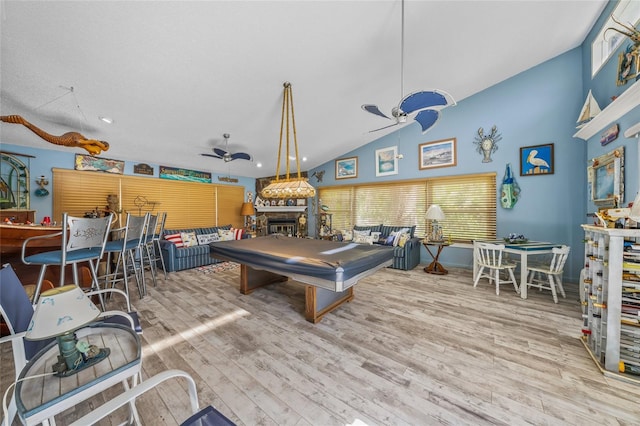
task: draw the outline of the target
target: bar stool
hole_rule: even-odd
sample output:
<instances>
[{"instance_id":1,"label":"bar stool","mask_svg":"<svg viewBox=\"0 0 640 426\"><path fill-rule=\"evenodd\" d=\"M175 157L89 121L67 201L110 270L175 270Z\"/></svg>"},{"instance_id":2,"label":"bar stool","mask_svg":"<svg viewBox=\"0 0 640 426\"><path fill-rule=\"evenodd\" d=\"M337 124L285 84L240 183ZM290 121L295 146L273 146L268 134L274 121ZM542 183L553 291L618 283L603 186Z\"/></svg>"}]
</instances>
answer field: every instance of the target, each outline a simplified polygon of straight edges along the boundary
<instances>
[{"instance_id":1,"label":"bar stool","mask_svg":"<svg viewBox=\"0 0 640 426\"><path fill-rule=\"evenodd\" d=\"M105 247L107 271L101 278L105 280L105 288L109 287L115 288L116 283L122 281L124 285L124 290L129 298L129 292L128 279L130 272L134 273L135 280L138 288L141 289L141 282L144 278L139 262L136 262L135 256L140 250L149 217L149 212L142 216L135 216L128 212L125 226L112 231L113 240L106 243ZM115 259L115 267L112 268L112 255Z\"/></svg>"},{"instance_id":2,"label":"bar stool","mask_svg":"<svg viewBox=\"0 0 640 426\"><path fill-rule=\"evenodd\" d=\"M33 296L32 303L38 300L47 267L52 266L60 266L60 276L59 285L63 286L65 282L65 269L66 265L72 265L74 283L80 283L77 263L87 262L92 278L92 289L99 289L98 272L98 263L103 255L113 217L113 213L103 218L84 218L69 216L68 213L63 213L63 228L61 233L30 237L23 242L21 257L24 264L31 265L41 265L39 276ZM26 251L30 244L42 239L56 237L62 235L61 249L25 256Z\"/></svg>"}]
</instances>

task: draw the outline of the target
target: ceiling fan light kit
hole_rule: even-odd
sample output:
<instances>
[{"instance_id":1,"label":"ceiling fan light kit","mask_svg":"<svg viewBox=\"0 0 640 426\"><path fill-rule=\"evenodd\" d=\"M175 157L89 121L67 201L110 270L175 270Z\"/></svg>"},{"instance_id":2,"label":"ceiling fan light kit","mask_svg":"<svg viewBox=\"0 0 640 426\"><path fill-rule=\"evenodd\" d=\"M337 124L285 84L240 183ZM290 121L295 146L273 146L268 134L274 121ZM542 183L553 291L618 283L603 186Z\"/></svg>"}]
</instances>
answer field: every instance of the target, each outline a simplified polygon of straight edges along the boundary
<instances>
[{"instance_id":1,"label":"ceiling fan light kit","mask_svg":"<svg viewBox=\"0 0 640 426\"><path fill-rule=\"evenodd\" d=\"M380 110L378 106L371 104L366 104L362 105L362 109L370 113L395 121L393 124L370 131L373 132L388 128L400 124L405 123L409 114L417 113L413 116L413 120L419 123L422 129L422 133L426 133L429 129L435 125L440 115L439 111L447 107L457 105L452 96L446 92L437 89L414 92L404 98L404 6L404 0L402 0L401 45L401 69L400 90L401 100L399 106L392 108L391 117L388 116Z\"/></svg>"},{"instance_id":2,"label":"ceiling fan light kit","mask_svg":"<svg viewBox=\"0 0 640 426\"><path fill-rule=\"evenodd\" d=\"M274 180L261 191L261 197L267 199L309 198L315 196L316 192L315 188L308 183L307 179L301 176L299 161L297 140L291 83L285 81L284 86L280 135L277 166ZM288 159L290 158L290 142L291 134L293 132L294 150L297 172L297 177L290 177L290 167ZM283 138L286 138L286 152L284 153L285 173L285 178L280 178L280 166L283 155L282 151L283 145Z\"/></svg>"}]
</instances>

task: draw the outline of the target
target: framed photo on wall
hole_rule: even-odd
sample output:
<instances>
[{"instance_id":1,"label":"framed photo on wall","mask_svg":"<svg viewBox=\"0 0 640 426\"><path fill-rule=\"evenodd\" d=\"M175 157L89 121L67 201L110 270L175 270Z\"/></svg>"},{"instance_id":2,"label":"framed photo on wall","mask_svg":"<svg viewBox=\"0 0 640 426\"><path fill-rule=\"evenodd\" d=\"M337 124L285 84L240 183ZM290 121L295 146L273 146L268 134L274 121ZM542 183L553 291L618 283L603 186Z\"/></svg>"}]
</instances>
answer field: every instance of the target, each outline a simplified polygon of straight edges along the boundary
<instances>
[{"instance_id":1,"label":"framed photo on wall","mask_svg":"<svg viewBox=\"0 0 640 426\"><path fill-rule=\"evenodd\" d=\"M103 158L82 154L75 154L75 170L86 171L97 171L118 174L123 174L125 165L124 161Z\"/></svg>"},{"instance_id":2,"label":"framed photo on wall","mask_svg":"<svg viewBox=\"0 0 640 426\"><path fill-rule=\"evenodd\" d=\"M639 63L639 56L640 54L638 50L634 48L633 44L629 44L625 50L625 51L619 54L618 68L617 72L616 85L621 86L626 84L630 81L632 81L640 74Z\"/></svg>"},{"instance_id":3,"label":"framed photo on wall","mask_svg":"<svg viewBox=\"0 0 640 426\"><path fill-rule=\"evenodd\" d=\"M456 138L450 138L452 139L447 139L430 142L419 145L419 169L422 170L434 168L456 166L457 162L456 143Z\"/></svg>"},{"instance_id":4,"label":"framed photo on wall","mask_svg":"<svg viewBox=\"0 0 640 426\"><path fill-rule=\"evenodd\" d=\"M520 175L522 176L543 175L554 174L554 143L549 144L524 147L520 147Z\"/></svg>"},{"instance_id":5,"label":"framed photo on wall","mask_svg":"<svg viewBox=\"0 0 640 426\"><path fill-rule=\"evenodd\" d=\"M398 154L397 145L392 147L383 148L375 151L375 157L376 177L392 175L398 174Z\"/></svg>"},{"instance_id":6,"label":"framed photo on wall","mask_svg":"<svg viewBox=\"0 0 640 426\"><path fill-rule=\"evenodd\" d=\"M357 178L358 174L358 169L357 171L358 163L358 157L351 157L347 158L339 159L335 161L335 178L340 179Z\"/></svg>"}]
</instances>

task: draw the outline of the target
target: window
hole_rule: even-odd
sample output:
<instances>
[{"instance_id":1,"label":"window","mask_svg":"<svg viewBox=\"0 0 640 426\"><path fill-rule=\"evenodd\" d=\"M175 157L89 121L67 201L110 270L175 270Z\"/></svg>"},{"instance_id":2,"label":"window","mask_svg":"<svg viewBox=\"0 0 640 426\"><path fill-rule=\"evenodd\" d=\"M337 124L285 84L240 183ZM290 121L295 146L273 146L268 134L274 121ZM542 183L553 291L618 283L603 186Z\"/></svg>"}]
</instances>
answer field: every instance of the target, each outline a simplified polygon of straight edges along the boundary
<instances>
[{"instance_id":1,"label":"window","mask_svg":"<svg viewBox=\"0 0 640 426\"><path fill-rule=\"evenodd\" d=\"M627 37L622 34L611 30L607 31L607 28L616 28L625 32L629 32L620 25L615 23L610 16L601 30L592 43L592 76L593 78L602 67L620 46ZM635 27L640 20L640 1L621 0L612 13L616 20L626 25Z\"/></svg>"},{"instance_id":2,"label":"window","mask_svg":"<svg viewBox=\"0 0 640 426\"><path fill-rule=\"evenodd\" d=\"M349 229L356 225L416 225L416 235L421 237L430 231L430 224L423 218L430 204L440 204L447 218L439 223L443 228L444 235L458 242L468 242L475 239L496 239L496 210L497 206L496 187L496 173L489 173L422 179L423 180L363 184L359 185L319 188L320 204L327 205L333 215L333 230Z\"/></svg>"}]
</instances>

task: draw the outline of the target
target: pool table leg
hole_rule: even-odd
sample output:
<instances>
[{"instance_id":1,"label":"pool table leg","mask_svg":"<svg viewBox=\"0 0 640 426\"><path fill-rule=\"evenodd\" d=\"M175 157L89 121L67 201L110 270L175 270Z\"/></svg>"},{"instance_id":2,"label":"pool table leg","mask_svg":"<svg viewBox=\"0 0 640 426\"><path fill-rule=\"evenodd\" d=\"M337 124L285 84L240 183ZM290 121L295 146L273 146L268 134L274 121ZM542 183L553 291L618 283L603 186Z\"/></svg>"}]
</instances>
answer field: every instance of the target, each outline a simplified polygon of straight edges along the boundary
<instances>
[{"instance_id":1,"label":"pool table leg","mask_svg":"<svg viewBox=\"0 0 640 426\"><path fill-rule=\"evenodd\" d=\"M262 270L258 270L250 267L244 264L241 264L240 291L243 294L249 294L260 287L274 283L287 281L289 277Z\"/></svg>"},{"instance_id":2,"label":"pool table leg","mask_svg":"<svg viewBox=\"0 0 640 426\"><path fill-rule=\"evenodd\" d=\"M336 292L322 288L309 285L306 285L305 296L305 318L306 320L315 324L319 322L325 314L332 311L344 303L352 301L354 297L353 286L341 292Z\"/></svg>"}]
</instances>

